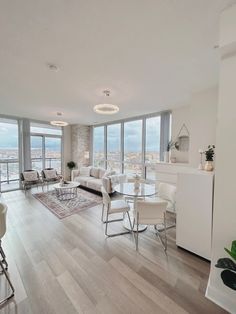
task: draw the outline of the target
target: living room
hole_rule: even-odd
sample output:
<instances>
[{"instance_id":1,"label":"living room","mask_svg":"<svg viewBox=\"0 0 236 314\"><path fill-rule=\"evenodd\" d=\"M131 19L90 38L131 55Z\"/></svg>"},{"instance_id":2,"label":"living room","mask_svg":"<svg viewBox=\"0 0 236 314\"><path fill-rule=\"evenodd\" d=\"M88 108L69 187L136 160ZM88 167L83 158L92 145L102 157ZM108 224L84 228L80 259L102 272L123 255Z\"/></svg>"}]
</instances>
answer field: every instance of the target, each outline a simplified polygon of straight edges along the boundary
<instances>
[{"instance_id":1,"label":"living room","mask_svg":"<svg viewBox=\"0 0 236 314\"><path fill-rule=\"evenodd\" d=\"M236 313L236 225L234 169L228 158L236 154L236 146L233 139L236 129L235 89L236 69L236 1L231 0L113 1L35 1L23 0L19 2L3 1L0 5L1 70L0 75L0 265L0 313Z\"/></svg>"}]
</instances>

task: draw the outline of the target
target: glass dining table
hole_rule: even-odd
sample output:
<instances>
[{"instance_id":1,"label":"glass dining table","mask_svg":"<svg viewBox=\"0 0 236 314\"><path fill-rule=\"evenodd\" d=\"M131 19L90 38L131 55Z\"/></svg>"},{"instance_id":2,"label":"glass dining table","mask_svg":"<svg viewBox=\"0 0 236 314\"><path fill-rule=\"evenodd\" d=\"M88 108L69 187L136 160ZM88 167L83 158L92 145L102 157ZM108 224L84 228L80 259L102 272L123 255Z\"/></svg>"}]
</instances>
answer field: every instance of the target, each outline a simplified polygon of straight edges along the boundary
<instances>
[{"instance_id":1,"label":"glass dining table","mask_svg":"<svg viewBox=\"0 0 236 314\"><path fill-rule=\"evenodd\" d=\"M136 208L136 204L138 199L143 199L146 197L151 197L157 194L157 187L153 184L142 183L132 182L125 182L127 183L122 183L115 186L114 189L117 193L126 197L126 198L131 200L133 204L133 208L131 208L130 213L131 220L133 223L134 216L134 212ZM123 223L125 228L129 230L130 230L130 227L129 222L127 217L125 217ZM141 232L147 229L147 225L139 225L138 231ZM138 226L134 225L134 231L137 231L137 227Z\"/></svg>"}]
</instances>

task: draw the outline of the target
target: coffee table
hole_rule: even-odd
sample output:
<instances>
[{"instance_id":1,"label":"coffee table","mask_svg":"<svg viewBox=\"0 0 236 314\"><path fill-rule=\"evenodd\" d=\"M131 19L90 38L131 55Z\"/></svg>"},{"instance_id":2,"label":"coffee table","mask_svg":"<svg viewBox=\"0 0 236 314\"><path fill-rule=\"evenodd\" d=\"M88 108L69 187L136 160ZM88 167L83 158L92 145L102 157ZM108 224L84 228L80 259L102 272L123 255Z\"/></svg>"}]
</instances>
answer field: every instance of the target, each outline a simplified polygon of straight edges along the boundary
<instances>
[{"instance_id":1,"label":"coffee table","mask_svg":"<svg viewBox=\"0 0 236 314\"><path fill-rule=\"evenodd\" d=\"M81 184L78 182L70 181L66 181L66 183L58 183L52 186L55 189L57 197L60 201L70 200L76 197L77 195L77 187Z\"/></svg>"}]
</instances>

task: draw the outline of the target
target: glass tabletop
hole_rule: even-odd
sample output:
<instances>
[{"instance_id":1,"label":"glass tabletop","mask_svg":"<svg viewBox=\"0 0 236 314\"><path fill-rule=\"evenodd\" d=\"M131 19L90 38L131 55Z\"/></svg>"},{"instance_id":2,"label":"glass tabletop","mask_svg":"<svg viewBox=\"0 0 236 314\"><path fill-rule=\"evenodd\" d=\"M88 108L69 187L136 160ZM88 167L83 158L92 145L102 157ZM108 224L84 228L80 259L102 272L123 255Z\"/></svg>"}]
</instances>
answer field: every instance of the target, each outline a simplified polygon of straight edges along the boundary
<instances>
[{"instance_id":1,"label":"glass tabletop","mask_svg":"<svg viewBox=\"0 0 236 314\"><path fill-rule=\"evenodd\" d=\"M151 196L157 194L157 190L155 185L154 184L140 183L138 187L136 183L122 183L120 184L119 184L114 187L115 191L119 193L120 194L129 196L134 197L142 197Z\"/></svg>"}]
</instances>

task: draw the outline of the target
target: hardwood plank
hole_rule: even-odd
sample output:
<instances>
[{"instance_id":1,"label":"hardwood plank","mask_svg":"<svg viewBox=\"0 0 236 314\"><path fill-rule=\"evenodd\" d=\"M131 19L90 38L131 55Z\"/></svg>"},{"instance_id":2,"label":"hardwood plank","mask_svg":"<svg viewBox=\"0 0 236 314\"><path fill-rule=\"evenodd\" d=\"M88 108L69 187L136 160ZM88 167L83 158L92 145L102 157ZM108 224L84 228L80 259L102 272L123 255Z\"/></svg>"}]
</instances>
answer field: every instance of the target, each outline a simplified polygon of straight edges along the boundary
<instances>
[{"instance_id":1,"label":"hardwood plank","mask_svg":"<svg viewBox=\"0 0 236 314\"><path fill-rule=\"evenodd\" d=\"M185 251L178 249L175 244L175 229L168 230L168 250L166 255L151 228L140 234L139 252L136 252L132 235L121 236L107 239L104 234L104 224L100 222L101 205L82 211L75 215L60 220L32 196L30 192L25 196L20 190L15 192L3 193L2 197L9 207L7 219L7 234L3 240L3 245L6 251L9 264L9 272L16 289L16 297L0 310L0 314L42 314L107 313L111 314L142 313L226 313L204 297L209 271L209 263ZM112 231L122 230L122 224L118 223L110 226Z\"/></svg>"}]
</instances>

